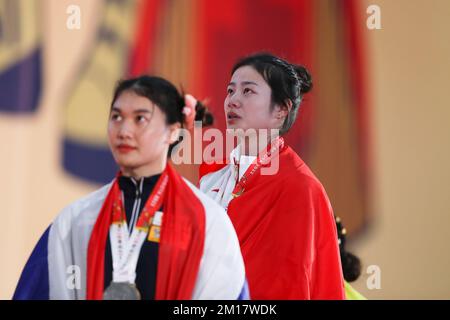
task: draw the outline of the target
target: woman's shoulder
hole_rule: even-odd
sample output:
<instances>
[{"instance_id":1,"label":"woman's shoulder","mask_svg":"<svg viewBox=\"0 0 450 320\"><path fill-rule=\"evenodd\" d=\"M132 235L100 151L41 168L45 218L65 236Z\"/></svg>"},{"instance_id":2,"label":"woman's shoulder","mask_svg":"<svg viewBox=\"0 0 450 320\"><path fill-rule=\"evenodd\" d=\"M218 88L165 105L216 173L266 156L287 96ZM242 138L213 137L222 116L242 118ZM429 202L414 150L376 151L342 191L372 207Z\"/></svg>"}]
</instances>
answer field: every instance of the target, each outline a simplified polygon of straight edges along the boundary
<instances>
[{"instance_id":1,"label":"woman's shoulder","mask_svg":"<svg viewBox=\"0 0 450 320\"><path fill-rule=\"evenodd\" d=\"M309 167L297 153L289 147L285 152L284 151L280 159L280 168L278 177L280 182L290 188L294 187L297 188L303 188L323 190L323 185L317 177Z\"/></svg>"},{"instance_id":2,"label":"woman's shoulder","mask_svg":"<svg viewBox=\"0 0 450 320\"><path fill-rule=\"evenodd\" d=\"M95 190L83 197L73 202L66 207L67 208L77 212L82 211L91 207L96 207L103 204L104 201L112 184L112 182L99 188Z\"/></svg>"},{"instance_id":3,"label":"woman's shoulder","mask_svg":"<svg viewBox=\"0 0 450 320\"><path fill-rule=\"evenodd\" d=\"M315 212L319 213L316 217L328 217L330 212L332 212L331 203L323 185L320 181L304 161L293 151L289 156L292 158L279 166L284 168L281 171L274 188L276 191L282 206L288 205L294 207L311 208L313 207L317 209L312 211L304 210L303 213L310 212ZM296 215L300 218L302 215Z\"/></svg>"},{"instance_id":4,"label":"woman's shoulder","mask_svg":"<svg viewBox=\"0 0 450 320\"><path fill-rule=\"evenodd\" d=\"M59 230L66 230L70 229L71 225L75 222L79 221L89 223L95 221L110 188L112 183L109 183L81 198L73 202L61 210L61 211L56 217L53 223L54 226L58 226Z\"/></svg>"}]
</instances>

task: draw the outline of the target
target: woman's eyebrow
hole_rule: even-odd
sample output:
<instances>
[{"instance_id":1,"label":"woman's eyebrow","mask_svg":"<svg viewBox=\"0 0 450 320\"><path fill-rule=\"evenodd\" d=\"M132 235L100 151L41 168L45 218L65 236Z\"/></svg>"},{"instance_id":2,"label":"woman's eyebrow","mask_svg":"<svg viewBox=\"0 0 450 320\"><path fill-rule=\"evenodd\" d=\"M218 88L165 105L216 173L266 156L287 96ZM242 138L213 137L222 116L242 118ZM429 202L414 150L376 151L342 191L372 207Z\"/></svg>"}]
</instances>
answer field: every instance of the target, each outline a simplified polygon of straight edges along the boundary
<instances>
[{"instance_id":1,"label":"woman's eyebrow","mask_svg":"<svg viewBox=\"0 0 450 320\"><path fill-rule=\"evenodd\" d=\"M258 86L258 84L254 82L250 81L244 81L243 80L242 85L253 85Z\"/></svg>"},{"instance_id":2,"label":"woman's eyebrow","mask_svg":"<svg viewBox=\"0 0 450 320\"><path fill-rule=\"evenodd\" d=\"M257 86L259 85L255 82L251 81L243 81L242 80L241 85L253 85ZM235 82L231 82L227 85L230 86L236 86L236 83Z\"/></svg>"},{"instance_id":3,"label":"woman's eyebrow","mask_svg":"<svg viewBox=\"0 0 450 320\"><path fill-rule=\"evenodd\" d=\"M150 113L153 111L146 109L143 108L139 109L133 111L134 114L143 113ZM120 113L122 112L120 108L118 107L112 107L111 109L112 113L113 111L116 112Z\"/></svg>"},{"instance_id":4,"label":"woman's eyebrow","mask_svg":"<svg viewBox=\"0 0 450 320\"><path fill-rule=\"evenodd\" d=\"M145 109L138 109L133 111L134 114L141 113L151 113L151 110Z\"/></svg>"}]
</instances>

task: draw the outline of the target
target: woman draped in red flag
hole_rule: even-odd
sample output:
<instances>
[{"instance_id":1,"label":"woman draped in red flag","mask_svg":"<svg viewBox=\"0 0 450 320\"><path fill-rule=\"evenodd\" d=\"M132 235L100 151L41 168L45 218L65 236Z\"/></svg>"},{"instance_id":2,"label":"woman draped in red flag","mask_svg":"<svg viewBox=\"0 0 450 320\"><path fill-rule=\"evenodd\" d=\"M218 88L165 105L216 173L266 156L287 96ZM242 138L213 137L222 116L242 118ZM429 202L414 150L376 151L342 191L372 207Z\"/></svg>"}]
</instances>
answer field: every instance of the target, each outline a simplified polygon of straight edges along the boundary
<instances>
[{"instance_id":1,"label":"woman draped in red flag","mask_svg":"<svg viewBox=\"0 0 450 320\"><path fill-rule=\"evenodd\" d=\"M180 176L167 162L168 151L178 140L180 128L188 116L184 98L172 84L162 78L144 76L119 82L111 105L108 129L109 145L120 170L116 178L109 184L70 205L62 211L44 234L32 254L23 272L15 293L14 299L243 299L248 298L244 265L237 237L226 212L217 204ZM198 105L198 110L205 115L204 106Z\"/></svg>"},{"instance_id":2,"label":"woman draped in red flag","mask_svg":"<svg viewBox=\"0 0 450 320\"><path fill-rule=\"evenodd\" d=\"M294 124L303 97L312 87L311 77L306 69L269 54L257 54L242 59L234 66L224 105L228 129L241 131L239 143L229 156L225 164L203 164L200 168L200 188L225 208L236 230L244 259L247 278L252 299L345 299L336 227L330 202L322 185L304 162L284 141L282 137Z\"/></svg>"}]
</instances>

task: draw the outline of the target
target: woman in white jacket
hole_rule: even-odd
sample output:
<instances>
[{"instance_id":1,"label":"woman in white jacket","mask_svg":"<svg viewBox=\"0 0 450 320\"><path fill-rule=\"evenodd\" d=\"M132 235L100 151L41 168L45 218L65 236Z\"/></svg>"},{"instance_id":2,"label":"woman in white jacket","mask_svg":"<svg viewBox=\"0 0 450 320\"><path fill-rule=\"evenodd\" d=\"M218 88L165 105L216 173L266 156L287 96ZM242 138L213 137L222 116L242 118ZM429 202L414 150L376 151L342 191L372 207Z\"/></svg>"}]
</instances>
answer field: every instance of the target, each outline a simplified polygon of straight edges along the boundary
<instances>
[{"instance_id":1,"label":"woman in white jacket","mask_svg":"<svg viewBox=\"0 0 450 320\"><path fill-rule=\"evenodd\" d=\"M119 82L112 99L108 130L109 145L120 170L112 182L64 209L56 218L40 239L26 265L14 295L14 299L242 299L248 298L244 266L236 234L230 221L224 210L178 174L167 162L168 149L178 141L179 130L186 121L184 98L170 82L158 77L143 76ZM205 108L199 104L196 109Z\"/></svg>"}]
</instances>

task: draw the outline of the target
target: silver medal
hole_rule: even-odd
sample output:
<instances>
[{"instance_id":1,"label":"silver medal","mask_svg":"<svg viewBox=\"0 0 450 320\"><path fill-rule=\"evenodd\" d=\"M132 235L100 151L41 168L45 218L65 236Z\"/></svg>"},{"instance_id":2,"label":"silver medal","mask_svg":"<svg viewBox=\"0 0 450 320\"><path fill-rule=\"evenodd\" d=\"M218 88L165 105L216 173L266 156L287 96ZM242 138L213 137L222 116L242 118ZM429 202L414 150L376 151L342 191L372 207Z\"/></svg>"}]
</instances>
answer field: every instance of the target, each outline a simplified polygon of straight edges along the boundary
<instances>
[{"instance_id":1,"label":"silver medal","mask_svg":"<svg viewBox=\"0 0 450 320\"><path fill-rule=\"evenodd\" d=\"M127 282L112 282L105 291L103 296L103 300L141 300L141 295L136 286L137 285Z\"/></svg>"}]
</instances>

